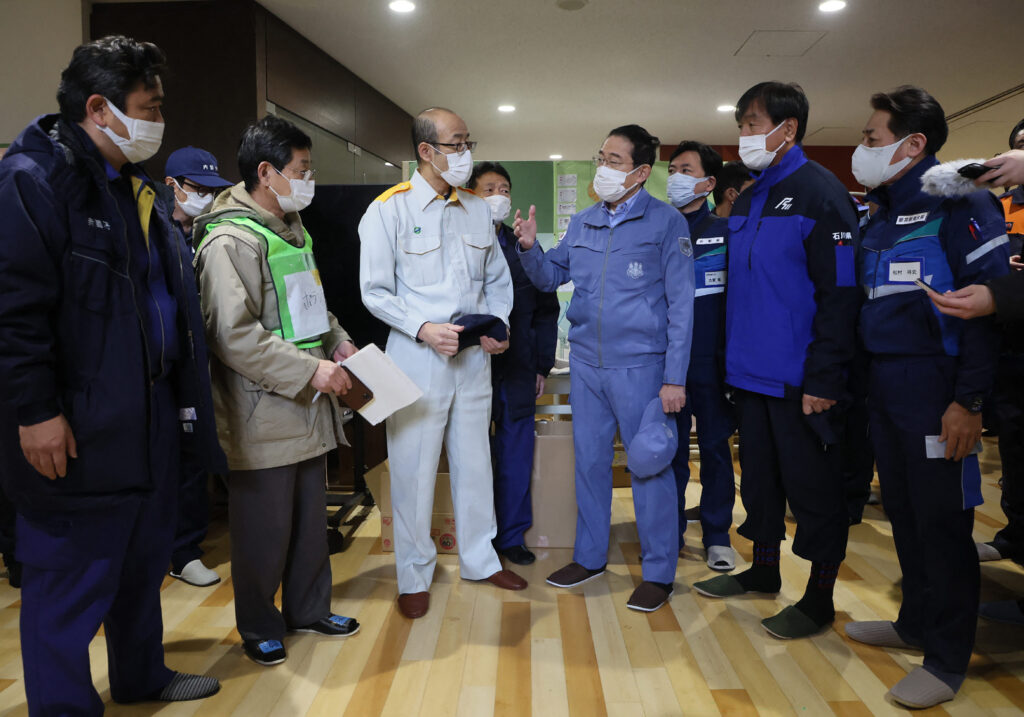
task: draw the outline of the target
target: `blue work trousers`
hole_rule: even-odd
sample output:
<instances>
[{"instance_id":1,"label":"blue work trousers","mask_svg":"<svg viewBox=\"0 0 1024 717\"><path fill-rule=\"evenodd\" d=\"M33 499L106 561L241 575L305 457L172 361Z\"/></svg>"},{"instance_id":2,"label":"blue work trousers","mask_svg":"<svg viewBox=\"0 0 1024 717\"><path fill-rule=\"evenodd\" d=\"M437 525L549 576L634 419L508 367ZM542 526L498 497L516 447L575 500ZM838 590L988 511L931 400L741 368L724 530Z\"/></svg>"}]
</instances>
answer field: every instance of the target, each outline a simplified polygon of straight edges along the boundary
<instances>
[{"instance_id":1,"label":"blue work trousers","mask_svg":"<svg viewBox=\"0 0 1024 717\"><path fill-rule=\"evenodd\" d=\"M578 509L574 561L593 571L607 564L611 516L613 443L617 427L627 451L639 427L645 406L657 395L663 383L664 366L661 362L633 368L598 368L570 358L570 402L572 407L575 462L575 484ZM633 476L632 489L637 528L643 557L642 572L645 581L672 583L675 578L679 546L677 498L674 475L670 466L656 475L643 479Z\"/></svg>"},{"instance_id":2,"label":"blue work trousers","mask_svg":"<svg viewBox=\"0 0 1024 717\"><path fill-rule=\"evenodd\" d=\"M725 389L714 365L697 367L692 360L686 388L687 399L685 408L676 415L679 439L679 447L672 464L678 495L680 546L687 526L685 515L685 489L690 477L689 464L689 436L692 416L696 415L696 426L700 460L701 497L699 503L704 546L730 546L729 531L735 499L735 480L729 439L736 429L735 409L725 398Z\"/></svg>"},{"instance_id":3,"label":"blue work trousers","mask_svg":"<svg viewBox=\"0 0 1024 717\"><path fill-rule=\"evenodd\" d=\"M165 666L160 589L169 561L176 520L179 449L177 411L169 382L162 380L152 386L150 463L154 492L127 496L106 507L67 513L19 514L17 521L17 557L24 564L20 622L22 659L29 712L32 717L103 714L103 705L90 673L89 644L103 624L107 647L111 697L118 702L131 702L155 696L169 683L174 673ZM116 456L111 456L111 470L117 470Z\"/></svg>"},{"instance_id":4,"label":"blue work trousers","mask_svg":"<svg viewBox=\"0 0 1024 717\"><path fill-rule=\"evenodd\" d=\"M535 419L533 415L517 419L512 418L506 396L506 385L502 384L494 388L501 409L494 414L495 431L491 440L492 454L494 461L494 496L497 526L497 534L493 544L500 550L523 544L525 533L532 524L532 512L530 486L535 440Z\"/></svg>"}]
</instances>

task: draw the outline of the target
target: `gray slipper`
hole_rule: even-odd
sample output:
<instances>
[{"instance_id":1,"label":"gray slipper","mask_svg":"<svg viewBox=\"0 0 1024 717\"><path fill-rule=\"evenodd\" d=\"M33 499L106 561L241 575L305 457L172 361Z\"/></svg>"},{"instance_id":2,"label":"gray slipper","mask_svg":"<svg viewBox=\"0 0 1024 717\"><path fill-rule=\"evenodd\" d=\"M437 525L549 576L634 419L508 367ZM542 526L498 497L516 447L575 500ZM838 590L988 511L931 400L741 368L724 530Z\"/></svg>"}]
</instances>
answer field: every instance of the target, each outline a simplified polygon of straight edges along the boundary
<instances>
[{"instance_id":1,"label":"gray slipper","mask_svg":"<svg viewBox=\"0 0 1024 717\"><path fill-rule=\"evenodd\" d=\"M916 667L890 689L889 694L895 702L908 707L919 709L928 708L953 699L956 693L944 682L930 673L922 667Z\"/></svg>"},{"instance_id":2,"label":"gray slipper","mask_svg":"<svg viewBox=\"0 0 1024 717\"><path fill-rule=\"evenodd\" d=\"M976 547L978 554L979 562L985 562L1002 560L1004 556L992 544L988 543L976 542Z\"/></svg>"},{"instance_id":3,"label":"gray slipper","mask_svg":"<svg viewBox=\"0 0 1024 717\"><path fill-rule=\"evenodd\" d=\"M1016 625L1024 625L1024 614L1017 600L1005 600L982 603L979 607L978 614L982 617L997 622Z\"/></svg>"},{"instance_id":4,"label":"gray slipper","mask_svg":"<svg viewBox=\"0 0 1024 717\"><path fill-rule=\"evenodd\" d=\"M906 642L899 635L892 622L881 620L874 621L859 621L847 623L845 627L846 634L852 639L865 644L883 647L905 649L919 649L919 647Z\"/></svg>"}]
</instances>

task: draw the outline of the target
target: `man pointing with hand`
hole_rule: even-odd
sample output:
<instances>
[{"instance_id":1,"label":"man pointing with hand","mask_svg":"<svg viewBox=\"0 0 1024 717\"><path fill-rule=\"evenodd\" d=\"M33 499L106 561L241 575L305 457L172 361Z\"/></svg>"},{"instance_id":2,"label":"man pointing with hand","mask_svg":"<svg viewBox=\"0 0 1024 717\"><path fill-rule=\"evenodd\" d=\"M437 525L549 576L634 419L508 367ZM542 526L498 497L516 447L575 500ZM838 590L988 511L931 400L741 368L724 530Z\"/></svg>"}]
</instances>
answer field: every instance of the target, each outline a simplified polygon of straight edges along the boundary
<instances>
[{"instance_id":1,"label":"man pointing with hand","mask_svg":"<svg viewBox=\"0 0 1024 717\"><path fill-rule=\"evenodd\" d=\"M628 125L612 130L598 153L594 190L602 201L574 216L562 241L546 254L536 243L535 207L525 221L517 210L514 228L519 241L522 265L537 288L548 292L572 280L575 290L567 314L569 321L571 391L578 514L573 562L552 574L547 581L557 587L571 587L603 574L607 560L611 513L613 442L617 427L629 453L648 405L659 396L664 413L678 412L686 403L685 385L691 342L694 291L693 254L687 220L672 207L651 197L643 187L656 159L659 141L640 126ZM676 482L669 461L654 476L634 473L632 487L643 560L643 581L628 600L628 608L644 611L657 610L672 594L679 548Z\"/></svg>"},{"instance_id":2,"label":"man pointing with hand","mask_svg":"<svg viewBox=\"0 0 1024 717\"><path fill-rule=\"evenodd\" d=\"M509 267L493 232L489 206L470 191L457 189L471 176L473 142L464 121L452 111L434 107L419 114L413 122L412 138L419 165L411 180L392 187L371 203L360 223L360 285L363 301L372 314L392 327L387 344L387 354L423 390L423 397L386 419L400 609L407 618L421 618L429 609L429 590L436 561L436 548L430 535L434 486L442 441L449 460L461 578L488 581L503 589L522 590L528 583L516 574L504 570L491 543L496 531L488 431L492 398L489 354L499 354L508 348L507 329L513 296ZM504 341L486 336L472 337L471 321L502 322Z\"/></svg>"}]
</instances>

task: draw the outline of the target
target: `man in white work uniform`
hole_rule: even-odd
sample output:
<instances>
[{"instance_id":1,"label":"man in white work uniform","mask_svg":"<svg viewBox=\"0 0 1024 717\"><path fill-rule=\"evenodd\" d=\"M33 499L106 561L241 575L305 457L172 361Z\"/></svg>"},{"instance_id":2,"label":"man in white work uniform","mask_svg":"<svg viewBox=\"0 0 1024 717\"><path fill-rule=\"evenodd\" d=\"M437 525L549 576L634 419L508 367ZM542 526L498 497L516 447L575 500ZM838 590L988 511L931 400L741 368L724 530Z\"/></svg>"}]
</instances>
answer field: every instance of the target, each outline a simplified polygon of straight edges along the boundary
<instances>
[{"instance_id":1,"label":"man in white work uniform","mask_svg":"<svg viewBox=\"0 0 1024 717\"><path fill-rule=\"evenodd\" d=\"M460 317L491 315L507 326L513 298L509 268L494 234L488 205L468 190L456 189L469 178L473 166L468 128L461 118L449 110L434 107L419 114L413 122L412 137L419 165L411 180L392 187L373 202L361 220L360 286L363 302L374 315L391 326L386 353L425 393L421 399L387 419L399 609L411 620L425 615L429 607L429 590L436 562L436 549L430 535L434 486L442 440L449 460L461 578L488 581L503 589L520 590L528 586L524 578L503 569L491 542L496 532L488 432L491 404L490 356L508 349L507 330L503 341L484 335L471 342L464 337Z\"/></svg>"}]
</instances>

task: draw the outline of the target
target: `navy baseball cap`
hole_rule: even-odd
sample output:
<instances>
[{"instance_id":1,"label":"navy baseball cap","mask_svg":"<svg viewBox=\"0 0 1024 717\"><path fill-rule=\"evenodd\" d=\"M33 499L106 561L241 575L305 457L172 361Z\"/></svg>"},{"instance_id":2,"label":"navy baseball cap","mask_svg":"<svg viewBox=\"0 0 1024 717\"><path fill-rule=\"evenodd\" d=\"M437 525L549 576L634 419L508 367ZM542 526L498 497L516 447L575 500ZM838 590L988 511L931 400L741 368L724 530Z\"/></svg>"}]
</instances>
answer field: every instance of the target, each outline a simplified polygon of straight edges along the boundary
<instances>
[{"instance_id":1,"label":"navy baseball cap","mask_svg":"<svg viewBox=\"0 0 1024 717\"><path fill-rule=\"evenodd\" d=\"M644 411L639 428L627 450L627 465L631 473L638 478L647 478L655 476L670 466L678 447L678 436L675 417L667 415L663 410L662 401L659 396L650 401Z\"/></svg>"},{"instance_id":2,"label":"navy baseball cap","mask_svg":"<svg viewBox=\"0 0 1024 717\"><path fill-rule=\"evenodd\" d=\"M480 337L486 335L498 341L504 341L509 338L507 327L501 319L495 316L487 314L468 314L455 319L452 323L466 327L459 335L459 351L480 343Z\"/></svg>"},{"instance_id":3,"label":"navy baseball cap","mask_svg":"<svg viewBox=\"0 0 1024 717\"><path fill-rule=\"evenodd\" d=\"M183 177L200 186L212 188L220 188L232 186L232 182L226 180L219 176L218 162L213 154L199 148L188 146L173 152L167 159L165 170L165 176L174 178Z\"/></svg>"}]
</instances>

